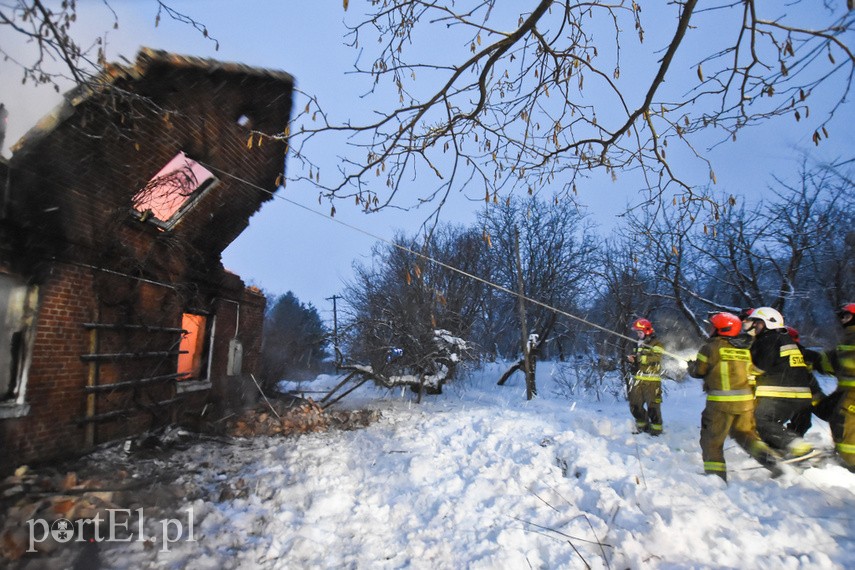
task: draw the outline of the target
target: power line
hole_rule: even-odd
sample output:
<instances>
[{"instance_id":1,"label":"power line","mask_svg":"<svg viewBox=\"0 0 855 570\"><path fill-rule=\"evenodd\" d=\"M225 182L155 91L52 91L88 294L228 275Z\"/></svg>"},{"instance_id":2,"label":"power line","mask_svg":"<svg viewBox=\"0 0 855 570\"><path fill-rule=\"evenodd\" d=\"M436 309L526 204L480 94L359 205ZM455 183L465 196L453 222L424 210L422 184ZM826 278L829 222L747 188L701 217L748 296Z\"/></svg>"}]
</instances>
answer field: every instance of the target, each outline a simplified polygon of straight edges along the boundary
<instances>
[{"instance_id":1,"label":"power line","mask_svg":"<svg viewBox=\"0 0 855 570\"><path fill-rule=\"evenodd\" d=\"M279 194L261 187L236 175L205 163L199 162L204 167L253 188L266 193L313 214L340 225L429 262L484 284L495 289L516 297L601 331L637 343L637 338L627 336L545 303L529 297L483 278L443 262L423 253L419 252L341 220L315 210ZM680 361L687 361L685 357L663 350L663 354Z\"/></svg>"}]
</instances>

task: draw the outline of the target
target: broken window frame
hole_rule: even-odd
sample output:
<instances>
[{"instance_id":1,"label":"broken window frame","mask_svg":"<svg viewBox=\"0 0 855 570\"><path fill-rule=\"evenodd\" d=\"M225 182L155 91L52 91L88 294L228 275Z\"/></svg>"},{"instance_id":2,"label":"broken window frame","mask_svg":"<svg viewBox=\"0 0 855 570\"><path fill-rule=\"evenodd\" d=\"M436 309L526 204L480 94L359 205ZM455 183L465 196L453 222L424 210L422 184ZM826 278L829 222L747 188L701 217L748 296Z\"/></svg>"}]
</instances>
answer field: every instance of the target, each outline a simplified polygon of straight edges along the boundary
<instances>
[{"instance_id":1,"label":"broken window frame","mask_svg":"<svg viewBox=\"0 0 855 570\"><path fill-rule=\"evenodd\" d=\"M0 313L0 350L4 351L0 360L0 419L25 416L29 411L29 407L25 402L28 377L34 344L39 295L38 287L29 285L22 279L12 275L0 273L0 303L3 307Z\"/></svg>"},{"instance_id":2,"label":"broken window frame","mask_svg":"<svg viewBox=\"0 0 855 570\"><path fill-rule=\"evenodd\" d=\"M200 369L197 376L187 376L179 378L176 385L179 393L189 391L208 389L212 386L211 378L212 356L213 356L216 324L216 316L202 311L187 309L182 314L182 328L184 328L184 319L186 315L205 317L204 337L202 341L195 344L202 347ZM186 335L182 334L181 343L178 350L185 351L185 342ZM179 359L176 363L176 372L180 372L180 361L183 355L179 355Z\"/></svg>"},{"instance_id":3,"label":"broken window frame","mask_svg":"<svg viewBox=\"0 0 855 570\"><path fill-rule=\"evenodd\" d=\"M137 192L132 199L132 210L138 220L152 224L166 231L173 229L188 211L192 209L207 193L219 183L219 179L211 172L184 152L180 151L147 182L146 186ZM180 200L182 202L176 207L169 206L169 215L166 220L159 218L155 207L149 208L145 206ZM205 177L200 179L200 175Z\"/></svg>"}]
</instances>

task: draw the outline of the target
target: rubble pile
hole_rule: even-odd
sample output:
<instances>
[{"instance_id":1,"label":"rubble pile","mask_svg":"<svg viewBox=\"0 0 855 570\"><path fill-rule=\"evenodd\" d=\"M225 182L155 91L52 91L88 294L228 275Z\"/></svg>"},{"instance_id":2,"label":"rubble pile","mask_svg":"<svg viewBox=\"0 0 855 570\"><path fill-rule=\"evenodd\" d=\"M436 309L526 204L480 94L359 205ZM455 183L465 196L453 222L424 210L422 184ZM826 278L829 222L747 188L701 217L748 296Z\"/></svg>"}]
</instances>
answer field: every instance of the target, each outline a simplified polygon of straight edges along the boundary
<instances>
[{"instance_id":1,"label":"rubble pile","mask_svg":"<svg viewBox=\"0 0 855 570\"><path fill-rule=\"evenodd\" d=\"M324 431L329 427L328 420L320 406L310 399L297 402L293 401L274 400L270 402L263 402L242 412L235 418L228 421L226 430L229 435L237 437L250 437L268 435L288 435Z\"/></svg>"},{"instance_id":2,"label":"rubble pile","mask_svg":"<svg viewBox=\"0 0 855 570\"><path fill-rule=\"evenodd\" d=\"M79 480L75 472L47 474L33 472L24 466L0 482L0 502L5 513L0 520L0 559L17 560L23 556L29 547L28 521L41 520L50 528L58 521L64 520L97 519L106 524L109 517L109 509L115 510L119 508L115 502L117 498L115 491L99 490L104 488L101 482L89 479ZM46 541L40 549L45 552L51 548L50 541Z\"/></svg>"},{"instance_id":3,"label":"rubble pile","mask_svg":"<svg viewBox=\"0 0 855 570\"><path fill-rule=\"evenodd\" d=\"M218 502L245 499L256 491L240 473L242 448L254 445L250 441L222 437L222 423L216 435L189 432L177 426L170 426L127 440L106 443L88 455L53 467L30 468L24 465L0 481L0 568L69 568L72 560L85 561L75 567L95 567L84 562L98 553L99 543L109 536L111 540L141 542L144 549L159 548L154 542L164 522L185 516L174 506L195 499ZM292 435L336 429L345 430L358 429L369 425L380 417L379 412L367 410L325 410L310 399L273 399L246 410L226 421L228 435L244 438L268 435Z\"/></svg>"},{"instance_id":4,"label":"rubble pile","mask_svg":"<svg viewBox=\"0 0 855 570\"><path fill-rule=\"evenodd\" d=\"M244 411L237 417L228 421L226 430L229 435L236 437L249 437L269 435L292 435L338 429L348 430L368 426L379 418L379 412L369 410L335 411L325 410L311 399L297 399L293 400L274 400L268 403L264 402Z\"/></svg>"}]
</instances>

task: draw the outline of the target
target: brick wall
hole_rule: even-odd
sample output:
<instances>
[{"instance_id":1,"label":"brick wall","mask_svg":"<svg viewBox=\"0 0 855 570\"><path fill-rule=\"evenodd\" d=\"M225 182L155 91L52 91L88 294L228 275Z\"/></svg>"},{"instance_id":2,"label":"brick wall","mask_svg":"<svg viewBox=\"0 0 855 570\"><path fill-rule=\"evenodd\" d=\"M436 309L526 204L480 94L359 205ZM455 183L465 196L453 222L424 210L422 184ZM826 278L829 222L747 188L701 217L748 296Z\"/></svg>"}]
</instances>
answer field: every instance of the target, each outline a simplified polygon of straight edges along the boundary
<instances>
[{"instance_id":1,"label":"brick wall","mask_svg":"<svg viewBox=\"0 0 855 570\"><path fill-rule=\"evenodd\" d=\"M83 416L85 410L82 390L86 380L87 367L80 359L81 354L88 352L88 335L80 324L91 319L94 311L93 303L80 295L80 291L91 291L91 274L84 270L70 266L56 265L51 272L51 278L40 286L40 307L37 319L35 341L26 389L26 401L31 407L27 417L0 420L3 452L0 456L0 467L8 468L38 459L65 456L84 450L83 428L74 421Z\"/></svg>"},{"instance_id":2,"label":"brick wall","mask_svg":"<svg viewBox=\"0 0 855 570\"><path fill-rule=\"evenodd\" d=\"M40 285L40 303L25 399L31 410L26 417L0 419L0 472L7 472L19 465L73 456L87 450L86 423L79 421L86 416L86 387L92 365L80 358L94 350L105 354L176 350L174 333L135 329L123 330L99 330L97 347L92 344L93 329L83 326L88 323L116 324L120 323L164 327L180 327L183 307L176 291L162 285L147 283L66 263L57 263L45 272L49 277ZM95 414L103 414L119 410L129 411L120 417L92 424L95 444L130 437L171 423L178 419L195 426L203 410L208 421L243 405L239 392L254 398L256 389L248 375L258 376L265 299L261 292L244 286L237 276L225 273L219 296L205 301L198 297L194 299L194 307L209 307L209 318L215 318L216 328L211 354L210 380L213 389L186 393L177 406L166 407L153 414L138 406L138 402L151 403L176 397L172 382L147 387L138 391L122 390L97 394ZM98 365L97 384L103 385L175 372L176 357L153 359L132 359L103 362ZM229 342L236 337L243 345L243 374L230 377L227 372ZM104 286L117 291L113 297L102 299L99 292Z\"/></svg>"},{"instance_id":3,"label":"brick wall","mask_svg":"<svg viewBox=\"0 0 855 570\"><path fill-rule=\"evenodd\" d=\"M242 338L244 342L244 358L243 365L244 371L251 372L260 380L261 362L261 348L263 337L264 314L266 307L266 299L259 289L247 288L243 292L243 327Z\"/></svg>"}]
</instances>

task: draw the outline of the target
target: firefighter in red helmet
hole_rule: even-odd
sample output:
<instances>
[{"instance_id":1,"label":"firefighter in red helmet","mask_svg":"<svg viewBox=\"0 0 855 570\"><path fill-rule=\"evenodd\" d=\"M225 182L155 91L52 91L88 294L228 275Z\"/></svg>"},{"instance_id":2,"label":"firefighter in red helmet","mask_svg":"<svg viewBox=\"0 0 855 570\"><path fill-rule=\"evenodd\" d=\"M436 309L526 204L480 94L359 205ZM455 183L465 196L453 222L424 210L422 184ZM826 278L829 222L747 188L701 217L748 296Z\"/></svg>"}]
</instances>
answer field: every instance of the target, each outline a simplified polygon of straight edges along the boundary
<instances>
[{"instance_id":1,"label":"firefighter in red helmet","mask_svg":"<svg viewBox=\"0 0 855 570\"><path fill-rule=\"evenodd\" d=\"M695 360L689 362L688 372L691 376L703 379L706 396L706 405L702 414L700 441L705 473L717 475L726 481L727 475L724 448L725 439L730 436L748 453L775 476L781 475L782 471L778 464L780 456L761 440L756 430L753 401L754 397L748 381L748 372L751 365L751 355L749 349L751 338L742 332L742 321L734 314L724 312L711 315L709 321L712 325L711 338L700 348Z\"/></svg>"},{"instance_id":2,"label":"firefighter in red helmet","mask_svg":"<svg viewBox=\"0 0 855 570\"><path fill-rule=\"evenodd\" d=\"M663 430L661 410L662 395L661 380L661 364L664 347L663 343L657 339L652 323L648 319L640 318L633 322L631 329L637 333L638 341L634 352L627 357L632 366L631 373L627 386L630 409L636 423L635 433L646 432L657 437Z\"/></svg>"},{"instance_id":3,"label":"firefighter in red helmet","mask_svg":"<svg viewBox=\"0 0 855 570\"><path fill-rule=\"evenodd\" d=\"M834 374L837 378L837 388L829 398L839 398L829 420L836 451L841 460L851 471L855 471L855 303L846 303L838 310L837 315L844 330L843 342L834 349L823 353L821 362L823 372Z\"/></svg>"}]
</instances>

